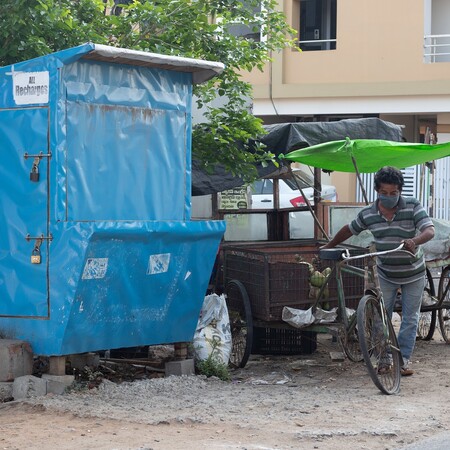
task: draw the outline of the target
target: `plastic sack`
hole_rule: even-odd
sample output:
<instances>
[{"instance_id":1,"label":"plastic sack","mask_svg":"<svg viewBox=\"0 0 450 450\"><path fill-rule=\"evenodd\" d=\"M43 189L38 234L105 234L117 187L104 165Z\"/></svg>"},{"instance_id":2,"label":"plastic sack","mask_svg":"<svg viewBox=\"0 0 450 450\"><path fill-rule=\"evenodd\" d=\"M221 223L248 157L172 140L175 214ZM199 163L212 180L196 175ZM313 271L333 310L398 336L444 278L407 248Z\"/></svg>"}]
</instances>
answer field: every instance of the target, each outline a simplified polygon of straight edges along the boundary
<instances>
[{"instance_id":1,"label":"plastic sack","mask_svg":"<svg viewBox=\"0 0 450 450\"><path fill-rule=\"evenodd\" d=\"M231 355L232 341L228 311L224 295L210 294L205 297L197 325L193 340L194 354L195 359L200 360L206 360L212 353L219 363L220 362L227 364Z\"/></svg>"},{"instance_id":2,"label":"plastic sack","mask_svg":"<svg viewBox=\"0 0 450 450\"><path fill-rule=\"evenodd\" d=\"M313 324L332 323L336 320L337 314L337 309L335 308L329 311L322 310L322 309L317 307L313 309L312 307L307 310L296 309L288 307L284 307L282 311L282 320L286 322L296 328L301 328L306 327Z\"/></svg>"}]
</instances>

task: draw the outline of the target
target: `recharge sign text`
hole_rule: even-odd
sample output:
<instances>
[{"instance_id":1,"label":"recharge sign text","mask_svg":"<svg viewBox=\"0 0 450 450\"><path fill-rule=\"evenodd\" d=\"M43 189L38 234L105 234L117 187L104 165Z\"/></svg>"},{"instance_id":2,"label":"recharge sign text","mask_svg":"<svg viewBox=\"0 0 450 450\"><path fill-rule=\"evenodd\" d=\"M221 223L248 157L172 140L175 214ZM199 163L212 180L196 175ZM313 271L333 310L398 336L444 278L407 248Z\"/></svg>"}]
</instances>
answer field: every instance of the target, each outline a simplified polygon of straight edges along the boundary
<instances>
[{"instance_id":1,"label":"recharge sign text","mask_svg":"<svg viewBox=\"0 0 450 450\"><path fill-rule=\"evenodd\" d=\"M48 103L49 99L49 71L43 71L41 72L13 72L13 95L15 103L19 105L39 104Z\"/></svg>"}]
</instances>

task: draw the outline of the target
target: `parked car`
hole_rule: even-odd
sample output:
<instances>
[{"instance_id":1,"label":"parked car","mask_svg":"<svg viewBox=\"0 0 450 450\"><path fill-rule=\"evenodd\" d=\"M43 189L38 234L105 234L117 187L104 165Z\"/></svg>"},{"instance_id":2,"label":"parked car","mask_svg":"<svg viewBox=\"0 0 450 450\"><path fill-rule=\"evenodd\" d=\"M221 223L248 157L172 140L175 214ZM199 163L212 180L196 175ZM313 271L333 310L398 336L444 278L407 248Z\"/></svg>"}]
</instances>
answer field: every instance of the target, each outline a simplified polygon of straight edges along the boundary
<instances>
[{"instance_id":1,"label":"parked car","mask_svg":"<svg viewBox=\"0 0 450 450\"><path fill-rule=\"evenodd\" d=\"M273 194L274 184L272 179L261 179L254 182L251 186L251 209L271 209L275 207ZM289 208L305 206L306 202L295 182L290 179L279 179L279 208ZM333 202L337 201L337 197L336 188L331 185L322 185L321 198L325 201L329 201ZM302 189L303 193L307 198L311 204L314 204L314 187L306 187Z\"/></svg>"}]
</instances>

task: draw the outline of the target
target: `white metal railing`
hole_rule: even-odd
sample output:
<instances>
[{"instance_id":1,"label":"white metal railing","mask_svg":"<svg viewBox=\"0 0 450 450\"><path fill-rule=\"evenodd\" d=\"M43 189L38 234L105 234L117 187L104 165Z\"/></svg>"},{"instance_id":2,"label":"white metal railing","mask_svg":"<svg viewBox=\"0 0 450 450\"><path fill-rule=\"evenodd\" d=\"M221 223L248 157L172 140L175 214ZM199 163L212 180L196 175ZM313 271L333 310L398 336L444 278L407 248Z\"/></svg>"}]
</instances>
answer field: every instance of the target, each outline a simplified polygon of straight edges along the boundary
<instances>
[{"instance_id":1,"label":"white metal railing","mask_svg":"<svg viewBox=\"0 0 450 450\"><path fill-rule=\"evenodd\" d=\"M306 44L307 47L310 44L321 44L322 50L327 50L331 49L333 43L336 44L337 39L315 39L311 40L299 40L298 43L299 46ZM333 49L337 48L335 44Z\"/></svg>"},{"instance_id":2,"label":"white metal railing","mask_svg":"<svg viewBox=\"0 0 450 450\"><path fill-rule=\"evenodd\" d=\"M437 35L424 35L424 56L425 62L435 63L436 62L450 62L450 34L441 34Z\"/></svg>"},{"instance_id":3,"label":"white metal railing","mask_svg":"<svg viewBox=\"0 0 450 450\"><path fill-rule=\"evenodd\" d=\"M446 157L435 161L434 190L434 217L439 219L450 220L450 202L449 179L448 175L450 168L450 158Z\"/></svg>"}]
</instances>

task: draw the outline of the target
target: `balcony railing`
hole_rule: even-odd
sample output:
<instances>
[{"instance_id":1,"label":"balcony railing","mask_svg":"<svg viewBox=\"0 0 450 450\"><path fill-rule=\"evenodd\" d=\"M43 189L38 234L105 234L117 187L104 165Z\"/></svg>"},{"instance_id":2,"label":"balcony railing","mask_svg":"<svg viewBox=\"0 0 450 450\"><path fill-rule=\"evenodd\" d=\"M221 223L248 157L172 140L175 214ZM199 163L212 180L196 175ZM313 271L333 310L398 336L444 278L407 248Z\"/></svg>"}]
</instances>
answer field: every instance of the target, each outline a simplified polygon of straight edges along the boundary
<instances>
[{"instance_id":1,"label":"balcony railing","mask_svg":"<svg viewBox=\"0 0 450 450\"><path fill-rule=\"evenodd\" d=\"M442 34L438 35L424 35L424 58L425 62L429 63L444 62L450 62L450 34Z\"/></svg>"}]
</instances>

